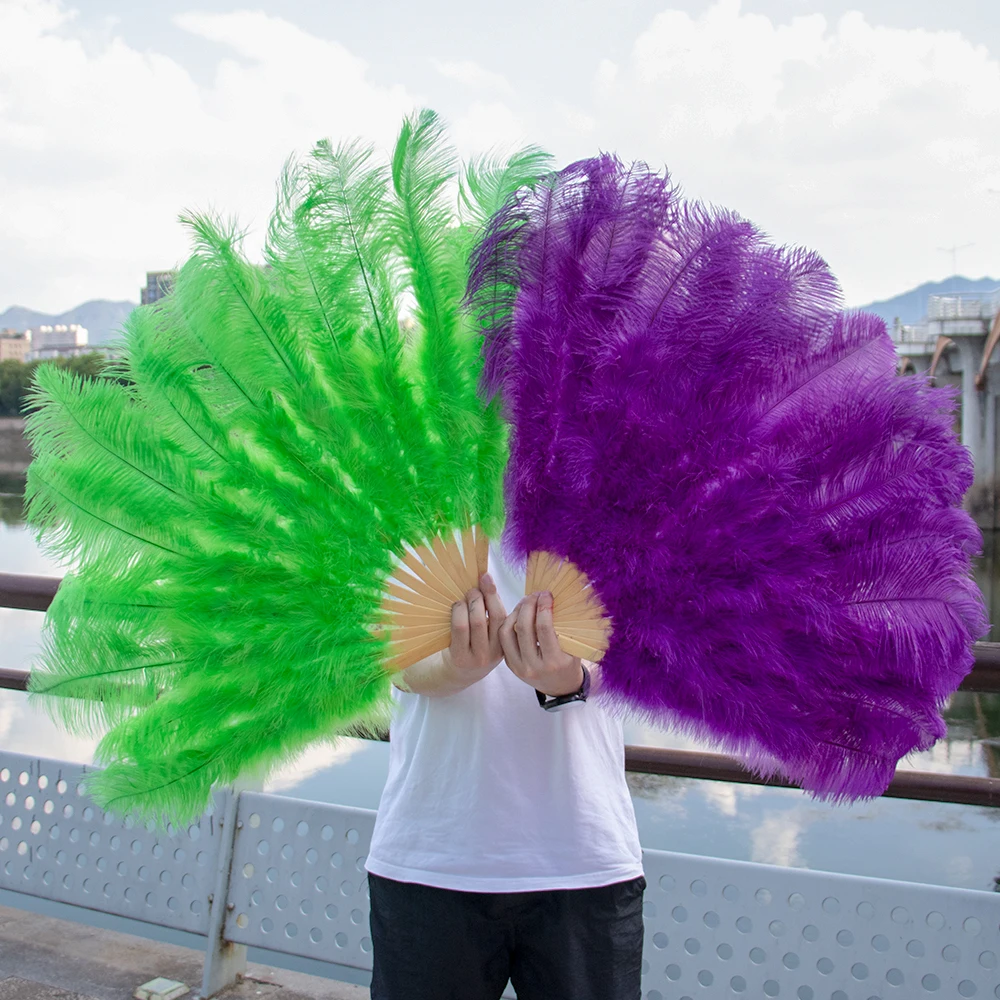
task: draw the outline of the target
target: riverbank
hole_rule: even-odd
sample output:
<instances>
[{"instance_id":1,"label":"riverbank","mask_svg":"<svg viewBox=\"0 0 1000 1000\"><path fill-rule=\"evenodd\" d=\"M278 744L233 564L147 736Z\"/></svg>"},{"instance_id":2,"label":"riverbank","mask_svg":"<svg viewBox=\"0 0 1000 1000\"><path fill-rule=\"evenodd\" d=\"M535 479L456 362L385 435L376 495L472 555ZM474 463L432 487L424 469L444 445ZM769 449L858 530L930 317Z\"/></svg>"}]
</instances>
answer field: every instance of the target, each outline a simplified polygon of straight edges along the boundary
<instances>
[{"instance_id":1,"label":"riverbank","mask_svg":"<svg viewBox=\"0 0 1000 1000\"><path fill-rule=\"evenodd\" d=\"M31 453L24 435L24 419L15 417L0 417L0 475L23 475L31 460Z\"/></svg>"}]
</instances>

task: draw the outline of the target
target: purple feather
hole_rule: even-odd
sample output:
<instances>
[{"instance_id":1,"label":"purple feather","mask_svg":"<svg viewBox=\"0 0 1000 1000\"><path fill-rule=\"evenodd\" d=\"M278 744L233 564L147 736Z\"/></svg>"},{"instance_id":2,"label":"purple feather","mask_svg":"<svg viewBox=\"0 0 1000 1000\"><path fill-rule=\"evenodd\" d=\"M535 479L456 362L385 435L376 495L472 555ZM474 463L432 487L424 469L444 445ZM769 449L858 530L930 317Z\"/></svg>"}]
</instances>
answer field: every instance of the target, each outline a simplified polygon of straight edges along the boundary
<instances>
[{"instance_id":1,"label":"purple feather","mask_svg":"<svg viewBox=\"0 0 1000 1000\"><path fill-rule=\"evenodd\" d=\"M751 224L731 213L684 202L665 178L604 156L573 165L510 203L495 217L473 260L470 297L485 330L484 389L501 395L513 429L507 479L507 549L517 558L542 549L571 559L591 578L614 623L613 637L602 664L604 691L613 702L719 743L762 773L782 773L821 798L850 799L884 792L901 756L931 746L946 730L939 710L972 666L971 644L985 629L983 602L969 572L981 535L959 505L973 478L972 460L953 434L954 395L917 377L896 377L893 346L880 319L841 311L838 283L815 253L773 247Z\"/></svg>"}]
</instances>

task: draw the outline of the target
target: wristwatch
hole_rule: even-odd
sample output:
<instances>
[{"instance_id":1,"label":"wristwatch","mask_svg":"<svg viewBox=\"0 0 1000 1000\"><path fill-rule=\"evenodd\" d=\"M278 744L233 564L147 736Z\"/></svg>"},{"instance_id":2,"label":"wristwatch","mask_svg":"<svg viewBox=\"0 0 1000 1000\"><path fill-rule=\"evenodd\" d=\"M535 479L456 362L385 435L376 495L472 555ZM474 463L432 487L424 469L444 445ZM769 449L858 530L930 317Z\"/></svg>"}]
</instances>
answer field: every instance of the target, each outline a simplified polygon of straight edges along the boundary
<instances>
[{"instance_id":1,"label":"wristwatch","mask_svg":"<svg viewBox=\"0 0 1000 1000\"><path fill-rule=\"evenodd\" d=\"M536 690L536 694L539 705L546 711L558 711L571 704L586 701L589 693L591 682L590 674L585 666L581 663L581 668L583 672L583 679L580 687L577 691L567 694L550 697Z\"/></svg>"}]
</instances>

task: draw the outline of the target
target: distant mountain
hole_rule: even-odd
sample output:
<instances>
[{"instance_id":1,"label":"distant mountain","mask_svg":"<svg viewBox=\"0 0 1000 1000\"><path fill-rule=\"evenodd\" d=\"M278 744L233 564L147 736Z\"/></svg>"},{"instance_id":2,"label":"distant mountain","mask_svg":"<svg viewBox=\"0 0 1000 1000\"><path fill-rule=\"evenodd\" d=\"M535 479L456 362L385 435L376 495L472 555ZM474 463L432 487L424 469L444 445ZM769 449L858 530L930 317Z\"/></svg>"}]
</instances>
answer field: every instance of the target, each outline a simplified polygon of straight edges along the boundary
<instances>
[{"instance_id":1,"label":"distant mountain","mask_svg":"<svg viewBox=\"0 0 1000 1000\"><path fill-rule=\"evenodd\" d=\"M58 315L45 314L19 306L12 306L0 315L0 328L12 328L20 330L41 325L67 324L76 323L86 327L89 333L89 344L100 344L116 338L122 324L137 303L125 301L92 300Z\"/></svg>"},{"instance_id":2,"label":"distant mountain","mask_svg":"<svg viewBox=\"0 0 1000 1000\"><path fill-rule=\"evenodd\" d=\"M891 328L897 316L903 324L915 324L920 322L926 317L928 296L953 292L973 292L992 291L1000 287L1000 280L986 277L975 280L957 275L939 282L928 282L892 298L872 303L858 308L877 314L883 318Z\"/></svg>"}]
</instances>

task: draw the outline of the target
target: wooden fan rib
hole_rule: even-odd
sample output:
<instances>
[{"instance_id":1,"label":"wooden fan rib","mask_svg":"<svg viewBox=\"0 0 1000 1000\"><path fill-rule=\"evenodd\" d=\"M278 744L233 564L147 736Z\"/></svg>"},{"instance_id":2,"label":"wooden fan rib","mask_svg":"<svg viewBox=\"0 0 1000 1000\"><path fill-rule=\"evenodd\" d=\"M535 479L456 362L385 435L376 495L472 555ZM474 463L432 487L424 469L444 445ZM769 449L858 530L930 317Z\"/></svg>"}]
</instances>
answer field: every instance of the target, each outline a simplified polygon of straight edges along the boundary
<instances>
[{"instance_id":1,"label":"wooden fan rib","mask_svg":"<svg viewBox=\"0 0 1000 1000\"><path fill-rule=\"evenodd\" d=\"M478 561L476 552L473 532L472 528L466 528L461 535L463 561L471 578L473 575L475 578L472 586L478 587L481 574L478 571Z\"/></svg>"},{"instance_id":2,"label":"wooden fan rib","mask_svg":"<svg viewBox=\"0 0 1000 1000\"><path fill-rule=\"evenodd\" d=\"M476 583L472 576L472 571L466 562L459 547L457 538L454 533L449 533L444 540L444 546L452 567L458 575L456 579L462 584L463 594L475 587Z\"/></svg>"},{"instance_id":3,"label":"wooden fan rib","mask_svg":"<svg viewBox=\"0 0 1000 1000\"><path fill-rule=\"evenodd\" d=\"M449 641L428 642L413 644L390 644L390 657L385 663L390 670L402 670L437 652L447 648Z\"/></svg>"},{"instance_id":4,"label":"wooden fan rib","mask_svg":"<svg viewBox=\"0 0 1000 1000\"><path fill-rule=\"evenodd\" d=\"M397 628L401 628L412 625L416 626L440 624L450 628L450 614L443 613L430 614L417 610L394 610L388 611L383 607L383 617L385 624Z\"/></svg>"},{"instance_id":5,"label":"wooden fan rib","mask_svg":"<svg viewBox=\"0 0 1000 1000\"><path fill-rule=\"evenodd\" d=\"M488 537L481 527L475 526L474 543L476 557L477 575L477 579L488 572L488 563L489 541Z\"/></svg>"},{"instance_id":6,"label":"wooden fan rib","mask_svg":"<svg viewBox=\"0 0 1000 1000\"><path fill-rule=\"evenodd\" d=\"M431 548L437 560L439 572L444 574L450 582L453 588L464 597L466 590L463 584L463 578L460 567L455 565L450 551L444 539L436 536L431 543Z\"/></svg>"},{"instance_id":7,"label":"wooden fan rib","mask_svg":"<svg viewBox=\"0 0 1000 1000\"><path fill-rule=\"evenodd\" d=\"M454 601L447 598L418 578L412 575L401 567L397 567L395 578L388 581L386 587L386 591L406 603L433 607L450 608Z\"/></svg>"},{"instance_id":8,"label":"wooden fan rib","mask_svg":"<svg viewBox=\"0 0 1000 1000\"><path fill-rule=\"evenodd\" d=\"M393 625L390 629L388 641L393 642L406 642L416 639L429 639L440 635L449 637L451 632L450 623L445 624L439 623L418 623L403 625Z\"/></svg>"},{"instance_id":9,"label":"wooden fan rib","mask_svg":"<svg viewBox=\"0 0 1000 1000\"><path fill-rule=\"evenodd\" d=\"M571 638L561 638L560 645L563 650L573 656L577 656L595 662L599 661L602 657L605 650L596 648L593 646L576 640Z\"/></svg>"},{"instance_id":10,"label":"wooden fan rib","mask_svg":"<svg viewBox=\"0 0 1000 1000\"><path fill-rule=\"evenodd\" d=\"M456 596L454 584L443 571L439 565L431 550L421 546L419 558L414 552L406 552L403 557L403 564L441 597L451 603L461 599L461 595ZM425 561L421 562L422 557Z\"/></svg>"}]
</instances>

